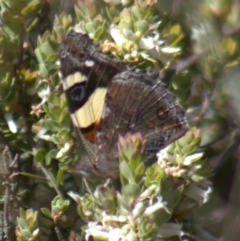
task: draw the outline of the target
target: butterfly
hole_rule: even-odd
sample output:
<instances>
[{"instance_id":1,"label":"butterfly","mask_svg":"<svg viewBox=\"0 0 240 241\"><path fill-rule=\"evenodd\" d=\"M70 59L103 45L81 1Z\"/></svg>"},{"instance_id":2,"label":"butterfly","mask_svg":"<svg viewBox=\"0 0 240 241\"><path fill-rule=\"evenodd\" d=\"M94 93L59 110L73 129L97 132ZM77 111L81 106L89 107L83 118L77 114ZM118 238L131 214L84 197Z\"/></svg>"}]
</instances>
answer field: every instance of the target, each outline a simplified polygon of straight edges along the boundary
<instances>
[{"instance_id":1,"label":"butterfly","mask_svg":"<svg viewBox=\"0 0 240 241\"><path fill-rule=\"evenodd\" d=\"M141 70L131 70L127 64L101 52L93 43L89 35L75 32L72 30L66 34L61 45L60 55L61 63L62 81L68 104L71 117L75 130L79 144L86 151L78 165L78 171L84 175L93 175L99 177L115 179L119 177L119 166L117 142L119 135L123 136L127 133L141 133L145 142L145 149L146 165L151 164L157 160L156 155L157 152L182 136L187 132L188 128L184 109L177 103L174 95L170 92L162 81L154 75Z\"/></svg>"}]
</instances>

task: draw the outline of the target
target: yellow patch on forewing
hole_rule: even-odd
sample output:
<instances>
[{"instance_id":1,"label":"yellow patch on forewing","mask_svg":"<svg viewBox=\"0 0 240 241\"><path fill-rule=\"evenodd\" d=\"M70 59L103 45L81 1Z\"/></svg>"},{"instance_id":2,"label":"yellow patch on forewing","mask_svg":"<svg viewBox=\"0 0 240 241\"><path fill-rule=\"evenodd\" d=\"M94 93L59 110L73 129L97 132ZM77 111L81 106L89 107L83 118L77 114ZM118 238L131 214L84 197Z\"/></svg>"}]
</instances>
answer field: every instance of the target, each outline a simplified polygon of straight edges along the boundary
<instances>
[{"instance_id":1,"label":"yellow patch on forewing","mask_svg":"<svg viewBox=\"0 0 240 241\"><path fill-rule=\"evenodd\" d=\"M87 102L78 110L73 114L71 116L74 125L81 128L86 128L90 126L94 123L99 123L102 116L102 113L104 105L105 97L107 92L107 88L97 88L92 94L89 98Z\"/></svg>"},{"instance_id":2,"label":"yellow patch on forewing","mask_svg":"<svg viewBox=\"0 0 240 241\"><path fill-rule=\"evenodd\" d=\"M80 83L84 81L87 81L87 78L84 74L83 76L80 72L76 72L73 74L69 75L64 79L63 80L63 86L64 90L66 90L73 86L74 85L78 83Z\"/></svg>"}]
</instances>

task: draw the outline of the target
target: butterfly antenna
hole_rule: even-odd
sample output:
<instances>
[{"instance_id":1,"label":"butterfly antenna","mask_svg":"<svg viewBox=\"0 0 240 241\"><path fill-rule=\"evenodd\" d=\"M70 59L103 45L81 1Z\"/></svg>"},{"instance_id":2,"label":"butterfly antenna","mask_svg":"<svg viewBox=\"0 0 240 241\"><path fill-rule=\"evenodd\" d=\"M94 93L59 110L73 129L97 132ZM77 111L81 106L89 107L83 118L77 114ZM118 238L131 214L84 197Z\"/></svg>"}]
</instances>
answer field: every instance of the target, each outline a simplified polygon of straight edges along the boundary
<instances>
[{"instance_id":1,"label":"butterfly antenna","mask_svg":"<svg viewBox=\"0 0 240 241\"><path fill-rule=\"evenodd\" d=\"M67 0L62 0L61 2L61 6L59 12L62 13L65 7L66 1Z\"/></svg>"}]
</instances>

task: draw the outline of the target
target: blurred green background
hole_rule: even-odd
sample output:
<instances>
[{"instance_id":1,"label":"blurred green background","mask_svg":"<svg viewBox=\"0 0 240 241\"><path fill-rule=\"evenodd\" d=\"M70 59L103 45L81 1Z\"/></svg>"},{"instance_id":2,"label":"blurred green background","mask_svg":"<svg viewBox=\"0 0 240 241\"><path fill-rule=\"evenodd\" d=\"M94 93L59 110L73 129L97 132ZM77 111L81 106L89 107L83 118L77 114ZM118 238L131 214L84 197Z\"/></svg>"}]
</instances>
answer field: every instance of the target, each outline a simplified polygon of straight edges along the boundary
<instances>
[{"instance_id":1,"label":"blurred green background","mask_svg":"<svg viewBox=\"0 0 240 241\"><path fill-rule=\"evenodd\" d=\"M134 1L109 1L109 12L104 1L87 0L83 1L51 0L47 1L33 0L0 0L0 9L0 125L1 174L2 184L0 190L2 195L0 221L2 239L7 229L13 236L9 240L16 240L14 233L17 215L27 221L26 214L19 215L19 208L37 210L44 206L50 207L51 202L60 189L62 193L78 189L81 184L69 174L64 173L63 169L78 158L75 148L75 138L72 132L66 101L61 89L59 71L59 46L65 34L70 27L84 28L87 33L92 34L97 45L103 46L104 39L111 39L108 31L111 24L117 25L121 19L115 18L114 13L128 7ZM212 192L207 203L190 213L188 218L194 220L194 229L191 225L186 228L195 232L181 236L183 240L230 241L240 240L240 179L239 154L240 135L239 131L240 103L240 2L236 0L169 0L145 1L151 8L152 13L141 11L145 19L152 23L160 22L156 29L164 43L162 47L169 47L168 51L163 48L160 55L155 58L148 50L138 50L139 62L135 63L132 56L128 57L126 48L114 53L115 57L127 60L131 67L139 67L156 72L165 79L169 72L174 71L174 76L171 80L170 87L186 110L189 126L198 128L201 138L201 143L197 151L205 153L203 159L208 161L212 167L212 175L208 178L212 185ZM59 236L45 227L43 240L60 240ZM8 166L15 157L17 161L13 167ZM36 217L31 213L31 221L35 225ZM76 215L74 207L67 211ZM19 240L25 240L16 232ZM73 225L67 222L66 229ZM18 225L24 225L19 218ZM81 226L81 221L77 222L76 226ZM59 188L53 187L56 182ZM72 160L68 160L70 153ZM176 52L170 52L178 48Z\"/></svg>"}]
</instances>

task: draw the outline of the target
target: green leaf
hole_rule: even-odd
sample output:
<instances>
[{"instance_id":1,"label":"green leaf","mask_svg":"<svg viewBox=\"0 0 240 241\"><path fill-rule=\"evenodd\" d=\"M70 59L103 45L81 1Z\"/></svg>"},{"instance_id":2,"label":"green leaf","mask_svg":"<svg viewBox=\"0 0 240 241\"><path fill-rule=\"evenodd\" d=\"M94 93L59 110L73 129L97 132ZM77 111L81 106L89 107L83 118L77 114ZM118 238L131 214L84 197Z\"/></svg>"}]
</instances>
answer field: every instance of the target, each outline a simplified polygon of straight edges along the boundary
<instances>
[{"instance_id":1,"label":"green leaf","mask_svg":"<svg viewBox=\"0 0 240 241\"><path fill-rule=\"evenodd\" d=\"M59 169L57 175L56 181L58 186L62 185L63 183L63 178L65 171L63 169Z\"/></svg>"},{"instance_id":2,"label":"green leaf","mask_svg":"<svg viewBox=\"0 0 240 241\"><path fill-rule=\"evenodd\" d=\"M54 149L50 150L47 154L47 156L51 157L51 158L55 159L57 154L59 151L59 149Z\"/></svg>"},{"instance_id":3,"label":"green leaf","mask_svg":"<svg viewBox=\"0 0 240 241\"><path fill-rule=\"evenodd\" d=\"M57 60L59 57L59 53L53 53L49 54L49 55L46 59L45 61L47 62L54 63L56 60L57 62Z\"/></svg>"},{"instance_id":4,"label":"green leaf","mask_svg":"<svg viewBox=\"0 0 240 241\"><path fill-rule=\"evenodd\" d=\"M69 115L69 111L67 107L63 109L59 117L58 122L62 127L69 128L70 126L71 121L70 120Z\"/></svg>"},{"instance_id":5,"label":"green leaf","mask_svg":"<svg viewBox=\"0 0 240 241\"><path fill-rule=\"evenodd\" d=\"M42 5L42 1L37 0L34 0L30 1L28 5L24 8L23 9L21 12L21 13L24 17L28 18L32 16L36 15L36 13L40 10Z\"/></svg>"},{"instance_id":6,"label":"green leaf","mask_svg":"<svg viewBox=\"0 0 240 241\"><path fill-rule=\"evenodd\" d=\"M70 131L68 131L70 130L65 128L63 129L62 129L58 132L56 136L60 139L61 139L65 140L68 136Z\"/></svg>"},{"instance_id":7,"label":"green leaf","mask_svg":"<svg viewBox=\"0 0 240 241\"><path fill-rule=\"evenodd\" d=\"M198 146L192 145L187 145L183 147L182 152L183 154L187 156L188 155L192 153L196 150Z\"/></svg>"},{"instance_id":8,"label":"green leaf","mask_svg":"<svg viewBox=\"0 0 240 241\"><path fill-rule=\"evenodd\" d=\"M48 129L54 132L57 132L58 131L60 127L58 123L57 122L53 120L48 118L49 119L45 119L45 124Z\"/></svg>"},{"instance_id":9,"label":"green leaf","mask_svg":"<svg viewBox=\"0 0 240 241\"><path fill-rule=\"evenodd\" d=\"M40 63L39 65L39 69L40 73L43 77L48 77L49 73L47 68L46 67L44 63Z\"/></svg>"},{"instance_id":10,"label":"green leaf","mask_svg":"<svg viewBox=\"0 0 240 241\"><path fill-rule=\"evenodd\" d=\"M134 181L133 173L132 172L127 162L125 161L121 161L119 166L120 170L120 178L123 185L127 183L133 183Z\"/></svg>"},{"instance_id":11,"label":"green leaf","mask_svg":"<svg viewBox=\"0 0 240 241\"><path fill-rule=\"evenodd\" d=\"M42 208L40 209L41 211L46 217L51 218L51 213L50 209L46 208Z\"/></svg>"},{"instance_id":12,"label":"green leaf","mask_svg":"<svg viewBox=\"0 0 240 241\"><path fill-rule=\"evenodd\" d=\"M42 148L38 149L34 157L34 161L39 162L43 162L45 159L46 154L46 150Z\"/></svg>"},{"instance_id":13,"label":"green leaf","mask_svg":"<svg viewBox=\"0 0 240 241\"><path fill-rule=\"evenodd\" d=\"M119 205L122 211L123 209L126 210L128 210L125 212L129 212L128 211L130 207L130 203L119 193L117 193L117 198Z\"/></svg>"},{"instance_id":14,"label":"green leaf","mask_svg":"<svg viewBox=\"0 0 240 241\"><path fill-rule=\"evenodd\" d=\"M129 184L128 184L122 187L122 190L123 196L127 198L131 203L135 201L138 197L140 195L140 191L141 191L138 185L133 183Z\"/></svg>"},{"instance_id":15,"label":"green leaf","mask_svg":"<svg viewBox=\"0 0 240 241\"><path fill-rule=\"evenodd\" d=\"M43 217L44 216L40 216L39 219L39 223L43 224L48 227L52 227L54 224L54 223L51 219Z\"/></svg>"}]
</instances>

